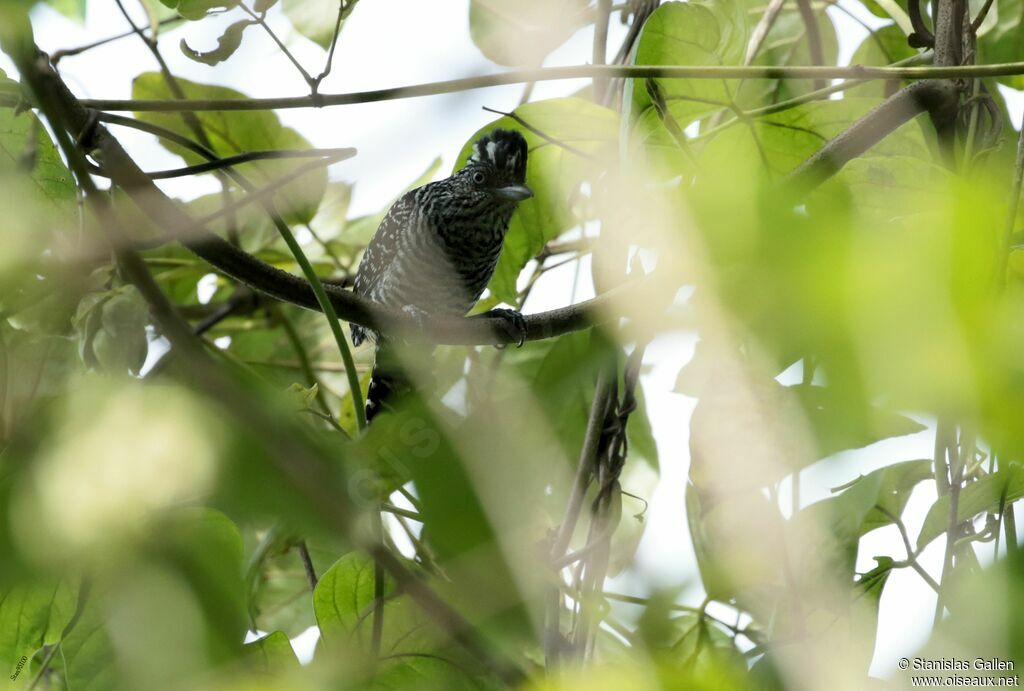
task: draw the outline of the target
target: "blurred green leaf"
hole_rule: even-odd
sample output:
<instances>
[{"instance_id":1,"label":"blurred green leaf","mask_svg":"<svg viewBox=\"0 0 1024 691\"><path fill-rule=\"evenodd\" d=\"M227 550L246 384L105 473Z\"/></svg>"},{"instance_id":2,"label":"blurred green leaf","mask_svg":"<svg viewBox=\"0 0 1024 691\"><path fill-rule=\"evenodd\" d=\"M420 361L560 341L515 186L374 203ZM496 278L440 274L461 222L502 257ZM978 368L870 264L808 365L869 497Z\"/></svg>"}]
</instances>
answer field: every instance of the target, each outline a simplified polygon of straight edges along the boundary
<instances>
[{"instance_id":1,"label":"blurred green leaf","mask_svg":"<svg viewBox=\"0 0 1024 691\"><path fill-rule=\"evenodd\" d=\"M220 156L229 156L249 151L279 149L309 149L310 143L292 128L282 126L277 115L272 112L221 111L196 113L196 117L206 132L214 151ZM323 168L311 171L282 188L274 197L277 209L287 223L308 223L315 215L326 188L327 171ZM273 160L253 162L238 166L237 170L258 185L264 185L289 174L307 163L300 160ZM149 72L137 76L133 82L132 97L140 99L175 99L161 73ZM246 95L226 87L202 84L179 78L178 82L187 99L246 99ZM192 139L196 136L178 113L136 113L139 119L159 125ZM190 165L206 161L202 157L175 144L162 141L166 149L181 156Z\"/></svg>"},{"instance_id":2,"label":"blurred green leaf","mask_svg":"<svg viewBox=\"0 0 1024 691\"><path fill-rule=\"evenodd\" d=\"M84 24L86 14L87 0L45 0L45 3L62 14L80 24Z\"/></svg>"},{"instance_id":3,"label":"blurred green leaf","mask_svg":"<svg viewBox=\"0 0 1024 691\"><path fill-rule=\"evenodd\" d=\"M34 410L36 402L50 399L64 393L67 380L78 368L79 360L76 354L74 339L58 336L38 335L11 328L9 324L0 322L0 349L7 368L6 411L8 431L16 429L16 423L30 419Z\"/></svg>"},{"instance_id":4,"label":"blurred green leaf","mask_svg":"<svg viewBox=\"0 0 1024 691\"><path fill-rule=\"evenodd\" d=\"M566 2L554 3L543 0L471 0L469 8L469 29L471 39L485 56L498 64L512 66L521 65L538 66L546 55L563 43L581 27L591 22L594 18L586 10L591 4L590 0L570 0Z\"/></svg>"},{"instance_id":5,"label":"blurred green leaf","mask_svg":"<svg viewBox=\"0 0 1024 691\"><path fill-rule=\"evenodd\" d=\"M252 628L256 630L278 630L291 637L297 636L316 624L309 580L294 537L288 535L279 530L264 531L250 559L248 575L250 584L249 605ZM305 542L313 564L314 572L323 575L335 560L343 546L306 538Z\"/></svg>"},{"instance_id":6,"label":"blurred green leaf","mask_svg":"<svg viewBox=\"0 0 1024 691\"><path fill-rule=\"evenodd\" d=\"M980 33L978 40L978 50L987 64L1020 60L1020 46L1024 44L1024 2L1020 0L997 0L990 11L990 15ZM1024 88L1024 76L1015 75L996 78L999 82L1014 89Z\"/></svg>"},{"instance_id":7,"label":"blurred green leaf","mask_svg":"<svg viewBox=\"0 0 1024 691\"><path fill-rule=\"evenodd\" d=\"M519 130L526 139L529 149L526 183L535 193L534 197L521 203L511 221L495 273L489 285L491 293L507 304L518 305L517 279L525 265L539 253L546 243L585 219L573 203L583 182L595 182L605 169L604 161L610 161L617 145L618 121L614 111L577 98L559 98L525 104L516 109L515 114L531 126L558 143L554 143L505 116L476 132L464 146L454 168L460 169L471 154L473 143L487 132L497 128ZM565 149L561 143L576 151Z\"/></svg>"},{"instance_id":8,"label":"blurred green leaf","mask_svg":"<svg viewBox=\"0 0 1024 691\"><path fill-rule=\"evenodd\" d=\"M462 666L468 663L465 654L447 642L437 625L409 596L398 592L391 576L385 576L384 592L385 598L381 628L381 667L376 678L383 688L394 689L408 688L407 683L414 683L416 688L465 688L467 681ZM341 558L326 572L317 587L314 597L314 606L322 633L324 646L337 646L348 644L364 655L370 646L374 624L374 563L368 556L360 552L353 552ZM442 663L444 670L432 664L419 665L414 662L420 658Z\"/></svg>"},{"instance_id":9,"label":"blurred green leaf","mask_svg":"<svg viewBox=\"0 0 1024 691\"><path fill-rule=\"evenodd\" d=\"M878 29L866 36L851 58L851 64L874 66L884 66L903 60L917 54L917 50L910 47L905 34L897 25L893 24ZM888 82L879 80L866 83L856 87L850 92L859 96L886 96L891 94L902 84L898 81Z\"/></svg>"},{"instance_id":10,"label":"blurred green leaf","mask_svg":"<svg viewBox=\"0 0 1024 691\"><path fill-rule=\"evenodd\" d=\"M811 425L818 444L818 452L821 457L827 457L844 450L860 448L888 438L911 434L924 430L925 426L905 416L876 407L865 410L854 408L843 392L831 387L797 385L789 388L795 393Z\"/></svg>"},{"instance_id":11,"label":"blurred green leaf","mask_svg":"<svg viewBox=\"0 0 1024 691\"><path fill-rule=\"evenodd\" d=\"M344 19L348 17L357 4L358 0L284 0L282 4L283 9L297 31L325 49L329 48L334 34L340 7L344 26Z\"/></svg>"},{"instance_id":12,"label":"blurred green leaf","mask_svg":"<svg viewBox=\"0 0 1024 691\"><path fill-rule=\"evenodd\" d=\"M264 672L278 672L299 666L298 660L287 636L281 631L275 631L270 634L250 643L245 646L251 664L257 669Z\"/></svg>"},{"instance_id":13,"label":"blurred green leaf","mask_svg":"<svg viewBox=\"0 0 1024 691\"><path fill-rule=\"evenodd\" d=\"M1024 474L1015 463L965 485L960 491L957 509L957 521L961 522L971 519L983 513L998 513L1001 509L1024 496ZM946 495L938 498L930 508L917 538L917 549L922 549L947 530L950 516L950 496Z\"/></svg>"},{"instance_id":14,"label":"blurred green leaf","mask_svg":"<svg viewBox=\"0 0 1024 691\"><path fill-rule=\"evenodd\" d=\"M190 20L198 20L204 18L212 11L220 9L230 9L236 7L242 0L160 0L161 3L170 9L175 10L183 17Z\"/></svg>"},{"instance_id":15,"label":"blurred green leaf","mask_svg":"<svg viewBox=\"0 0 1024 691\"><path fill-rule=\"evenodd\" d=\"M145 361L148 350L148 341L146 329L149 320L149 306L134 286L125 286L104 302L100 308L101 314L97 331L92 336L91 346L94 357L101 368L113 372L122 372L127 371L137 375Z\"/></svg>"},{"instance_id":16,"label":"blurred green leaf","mask_svg":"<svg viewBox=\"0 0 1024 691\"><path fill-rule=\"evenodd\" d=\"M77 227L76 193L73 178L48 134L30 109L17 114L14 107L0 107L0 182L0 201L6 209L30 211L35 204L54 214L55 218L73 227ZM20 87L0 71L0 87L20 93ZM17 184L13 176L30 181L28 185ZM10 240L18 240L17 235L9 235ZM30 196L23 196L27 190Z\"/></svg>"},{"instance_id":17,"label":"blurred green leaf","mask_svg":"<svg viewBox=\"0 0 1024 691\"><path fill-rule=\"evenodd\" d=\"M196 51L189 46L186 39L182 38L179 45L183 54L191 60L212 66L216 65L230 58L239 48L246 28L254 24L252 20L241 20L233 23L227 27L219 38L217 47L209 51Z\"/></svg>"}]
</instances>

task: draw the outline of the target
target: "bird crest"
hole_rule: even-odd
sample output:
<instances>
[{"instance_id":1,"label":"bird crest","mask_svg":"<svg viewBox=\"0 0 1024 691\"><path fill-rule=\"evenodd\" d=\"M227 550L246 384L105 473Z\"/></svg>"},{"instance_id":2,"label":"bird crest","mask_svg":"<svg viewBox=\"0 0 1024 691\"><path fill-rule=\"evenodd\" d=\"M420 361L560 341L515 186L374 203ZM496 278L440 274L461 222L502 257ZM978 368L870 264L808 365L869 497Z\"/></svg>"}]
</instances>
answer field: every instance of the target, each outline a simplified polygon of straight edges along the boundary
<instances>
[{"instance_id":1,"label":"bird crest","mask_svg":"<svg viewBox=\"0 0 1024 691\"><path fill-rule=\"evenodd\" d=\"M521 184L526 180L527 143L522 134L516 131L501 129L497 129L483 136L475 142L473 152L468 162L488 165L494 168L502 177Z\"/></svg>"}]
</instances>

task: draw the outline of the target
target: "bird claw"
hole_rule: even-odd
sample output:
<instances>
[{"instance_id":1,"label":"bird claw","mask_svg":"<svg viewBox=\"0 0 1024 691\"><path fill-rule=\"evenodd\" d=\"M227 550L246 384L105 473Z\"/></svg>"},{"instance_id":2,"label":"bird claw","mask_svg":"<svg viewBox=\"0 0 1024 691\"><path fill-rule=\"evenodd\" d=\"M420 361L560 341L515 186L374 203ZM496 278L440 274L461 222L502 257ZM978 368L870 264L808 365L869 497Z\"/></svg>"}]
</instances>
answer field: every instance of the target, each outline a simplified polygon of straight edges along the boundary
<instances>
[{"instance_id":1,"label":"bird claw","mask_svg":"<svg viewBox=\"0 0 1024 691\"><path fill-rule=\"evenodd\" d=\"M517 348L523 346L526 340L527 327L524 316L517 310L502 308L495 308L487 312L485 316L492 318L498 318L503 320L503 326L506 333L515 339Z\"/></svg>"}]
</instances>

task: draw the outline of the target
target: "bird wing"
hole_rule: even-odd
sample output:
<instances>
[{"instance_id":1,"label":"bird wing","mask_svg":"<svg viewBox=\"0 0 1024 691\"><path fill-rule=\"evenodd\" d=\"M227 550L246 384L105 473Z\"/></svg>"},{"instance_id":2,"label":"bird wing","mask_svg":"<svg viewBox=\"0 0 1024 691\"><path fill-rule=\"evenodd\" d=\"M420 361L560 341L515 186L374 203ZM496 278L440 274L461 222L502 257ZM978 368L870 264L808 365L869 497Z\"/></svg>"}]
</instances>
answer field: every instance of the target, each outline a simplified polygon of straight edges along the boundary
<instances>
[{"instance_id":1,"label":"bird wing","mask_svg":"<svg viewBox=\"0 0 1024 691\"><path fill-rule=\"evenodd\" d=\"M401 244L401 237L407 230L413 219L415 204L415 189L405 194L394 203L382 220L375 234L368 245L361 260L354 283L355 293L374 299L375 288L397 257Z\"/></svg>"}]
</instances>

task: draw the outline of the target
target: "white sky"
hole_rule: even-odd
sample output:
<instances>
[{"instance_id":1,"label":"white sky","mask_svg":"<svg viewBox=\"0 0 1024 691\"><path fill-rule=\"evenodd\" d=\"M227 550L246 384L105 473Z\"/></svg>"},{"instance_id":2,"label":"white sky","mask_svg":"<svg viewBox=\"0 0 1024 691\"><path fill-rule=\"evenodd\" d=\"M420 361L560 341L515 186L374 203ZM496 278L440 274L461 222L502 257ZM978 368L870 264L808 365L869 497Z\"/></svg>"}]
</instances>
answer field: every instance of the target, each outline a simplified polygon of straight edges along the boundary
<instances>
[{"instance_id":1,"label":"white sky","mask_svg":"<svg viewBox=\"0 0 1024 691\"><path fill-rule=\"evenodd\" d=\"M468 136L495 117L481 110L481 105L510 111L517 105L523 87L514 85L450 95L322 109L280 110L281 119L319 147L357 146L359 156L331 167L331 178L357 182L352 213L374 212L442 155L441 175L445 175ZM349 19L338 46L334 70L321 87L323 93L379 88L493 72L501 69L483 57L468 38L468 0L375 0L359 3ZM645 362L651 366L642 381L661 458L662 476L647 513L648 527L633 570L608 585L610 589L642 595L651 585L682 586L688 603L699 604L703 597L687 532L684 499L688 464L688 420L696 401L671 392L678 371L691 357L696 339L690 334L669 334L650 344ZM254 97L304 95L305 84L272 42L256 27L250 28L242 47L231 60L213 68L187 60L176 47L183 35L197 51L213 47L224 26L238 18L233 14L201 21L170 33L161 46L174 74L202 82L228 85ZM896 659L909 655L928 638L935 596L909 568L892 574L882 597L878 644L871 674L888 677L896 671ZM150 54L132 37L61 62L62 73L80 97L129 98L133 75L156 68ZM891 462L931 457L933 433L929 430L913 436L886 441L806 470L801 491L805 504L829 496L829 489ZM48 53L120 32L127 26L112 0L92 0L84 28L43 7L32 16L38 44ZM175 168L182 163L145 135L121 128L115 132L145 169ZM529 313L563 305L571 293L572 269L547 273L527 307ZM275 7L270 22L310 73L318 73L325 55L317 46L296 35ZM873 567L872 555L905 556L895 527L873 532L862 541L859 571ZM545 65L580 64L590 60L592 31L584 29L548 58ZM848 60L867 32L843 13L830 11L839 32L841 63ZM186 198L214 190L214 181L208 176L203 181L181 180L161 183L166 191ZM934 496L918 490L904 514L911 535L915 535ZM587 83L576 81L537 83L533 100L570 94ZM940 572L944 540L938 539L924 552L920 561L934 576ZM315 636L305 634L294 642L302 658L311 656ZM609 46L619 45L625 29L613 18ZM1009 104L1015 121L1019 122L1022 100L1015 93ZM866 22L877 26L880 22L854 4L848 7ZM590 298L593 288L584 279L575 298ZM0 55L0 68L13 72L5 56Z\"/></svg>"}]
</instances>

